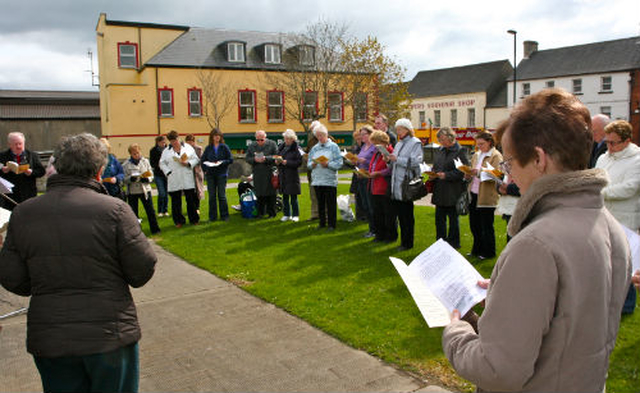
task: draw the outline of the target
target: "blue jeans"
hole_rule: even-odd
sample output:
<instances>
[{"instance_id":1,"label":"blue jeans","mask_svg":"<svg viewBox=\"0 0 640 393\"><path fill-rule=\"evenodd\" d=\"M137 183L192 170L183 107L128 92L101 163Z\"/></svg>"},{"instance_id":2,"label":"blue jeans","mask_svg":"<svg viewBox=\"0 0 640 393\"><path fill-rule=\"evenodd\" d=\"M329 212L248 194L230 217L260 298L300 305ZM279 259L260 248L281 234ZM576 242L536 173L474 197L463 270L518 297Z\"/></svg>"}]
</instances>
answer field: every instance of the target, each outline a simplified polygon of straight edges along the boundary
<instances>
[{"instance_id":1,"label":"blue jeans","mask_svg":"<svg viewBox=\"0 0 640 393\"><path fill-rule=\"evenodd\" d=\"M157 203L158 208L157 209L158 213L168 213L168 202L167 183L167 179L162 176L155 176L154 180L156 184L158 194Z\"/></svg>"},{"instance_id":2,"label":"blue jeans","mask_svg":"<svg viewBox=\"0 0 640 393\"><path fill-rule=\"evenodd\" d=\"M209 174L206 178L207 182L207 188L209 200L209 219L212 221L217 219L218 211L218 204L219 202L220 218L224 220L229 217L228 206L226 196L226 190L227 176L223 175L216 175L210 176Z\"/></svg>"},{"instance_id":3,"label":"blue jeans","mask_svg":"<svg viewBox=\"0 0 640 393\"><path fill-rule=\"evenodd\" d=\"M288 216L299 217L299 206L298 204L297 195L293 195L283 194L283 210L284 216Z\"/></svg>"},{"instance_id":4,"label":"blue jeans","mask_svg":"<svg viewBox=\"0 0 640 393\"><path fill-rule=\"evenodd\" d=\"M40 374L44 392L137 392L139 381L139 365L138 344L135 343L109 352L80 356L71 356L52 358L33 357Z\"/></svg>"}]
</instances>

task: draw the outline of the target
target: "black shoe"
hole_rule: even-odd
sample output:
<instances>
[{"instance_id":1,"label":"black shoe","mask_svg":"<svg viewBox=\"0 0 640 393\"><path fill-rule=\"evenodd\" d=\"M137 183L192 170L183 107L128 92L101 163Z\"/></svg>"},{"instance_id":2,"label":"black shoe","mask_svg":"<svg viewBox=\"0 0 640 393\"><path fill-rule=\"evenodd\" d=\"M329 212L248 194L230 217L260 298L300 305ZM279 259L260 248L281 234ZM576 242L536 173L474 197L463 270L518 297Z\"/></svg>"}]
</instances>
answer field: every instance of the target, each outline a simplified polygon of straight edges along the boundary
<instances>
[{"instance_id":1,"label":"black shoe","mask_svg":"<svg viewBox=\"0 0 640 393\"><path fill-rule=\"evenodd\" d=\"M468 257L475 257L478 255L474 254L476 253L470 252L465 255Z\"/></svg>"},{"instance_id":2,"label":"black shoe","mask_svg":"<svg viewBox=\"0 0 640 393\"><path fill-rule=\"evenodd\" d=\"M372 241L372 242L377 243L384 242L384 240L380 238L374 238Z\"/></svg>"},{"instance_id":3,"label":"black shoe","mask_svg":"<svg viewBox=\"0 0 640 393\"><path fill-rule=\"evenodd\" d=\"M334 227L327 227L326 232L332 232L336 229Z\"/></svg>"},{"instance_id":4,"label":"black shoe","mask_svg":"<svg viewBox=\"0 0 640 393\"><path fill-rule=\"evenodd\" d=\"M375 237L375 234L371 232L368 232L364 234L363 237L366 238L370 238Z\"/></svg>"},{"instance_id":5,"label":"black shoe","mask_svg":"<svg viewBox=\"0 0 640 393\"><path fill-rule=\"evenodd\" d=\"M229 221L229 217L228 216L226 217L221 218L221 220L225 222Z\"/></svg>"},{"instance_id":6,"label":"black shoe","mask_svg":"<svg viewBox=\"0 0 640 393\"><path fill-rule=\"evenodd\" d=\"M401 252L404 251L409 250L413 247L408 247L404 246L400 245L402 246L397 247L397 251Z\"/></svg>"}]
</instances>

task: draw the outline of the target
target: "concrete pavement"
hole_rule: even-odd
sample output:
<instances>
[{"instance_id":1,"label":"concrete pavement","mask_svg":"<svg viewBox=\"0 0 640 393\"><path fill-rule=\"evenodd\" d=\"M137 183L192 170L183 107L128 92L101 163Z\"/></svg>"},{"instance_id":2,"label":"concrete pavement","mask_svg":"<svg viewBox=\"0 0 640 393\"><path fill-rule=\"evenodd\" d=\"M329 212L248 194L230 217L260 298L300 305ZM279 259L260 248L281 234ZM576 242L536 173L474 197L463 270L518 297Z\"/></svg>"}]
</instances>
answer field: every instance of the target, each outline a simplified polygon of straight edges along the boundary
<instances>
[{"instance_id":1,"label":"concrete pavement","mask_svg":"<svg viewBox=\"0 0 640 393\"><path fill-rule=\"evenodd\" d=\"M268 391L291 392L348 391L441 392L446 391L397 369L362 351L356 350L276 307L252 296L239 288L170 254L154 244L159 260L154 278L144 287L133 291L144 336L140 343L140 391ZM41 391L39 376L31 357L25 350L26 315L0 321L3 326L0 336L0 391ZM0 287L0 315L27 305L27 299L13 296Z\"/></svg>"}]
</instances>

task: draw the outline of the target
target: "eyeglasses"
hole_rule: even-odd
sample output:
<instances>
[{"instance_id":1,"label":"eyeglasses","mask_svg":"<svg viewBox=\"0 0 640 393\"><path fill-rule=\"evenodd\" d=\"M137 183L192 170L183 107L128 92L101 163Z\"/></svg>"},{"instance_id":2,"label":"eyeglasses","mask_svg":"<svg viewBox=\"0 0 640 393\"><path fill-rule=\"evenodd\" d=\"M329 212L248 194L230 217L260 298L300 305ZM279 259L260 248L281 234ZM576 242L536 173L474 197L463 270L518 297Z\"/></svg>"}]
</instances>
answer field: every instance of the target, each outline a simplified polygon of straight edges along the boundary
<instances>
[{"instance_id":1,"label":"eyeglasses","mask_svg":"<svg viewBox=\"0 0 640 393\"><path fill-rule=\"evenodd\" d=\"M265 141L265 139L256 139L256 141Z\"/></svg>"},{"instance_id":2,"label":"eyeglasses","mask_svg":"<svg viewBox=\"0 0 640 393\"><path fill-rule=\"evenodd\" d=\"M512 169L511 161L515 158L513 157L511 157L501 162L500 161L499 166L502 172L503 172L506 174L510 174Z\"/></svg>"},{"instance_id":3,"label":"eyeglasses","mask_svg":"<svg viewBox=\"0 0 640 393\"><path fill-rule=\"evenodd\" d=\"M610 146L616 146L616 145L624 143L626 141L613 141L605 140L605 143Z\"/></svg>"}]
</instances>

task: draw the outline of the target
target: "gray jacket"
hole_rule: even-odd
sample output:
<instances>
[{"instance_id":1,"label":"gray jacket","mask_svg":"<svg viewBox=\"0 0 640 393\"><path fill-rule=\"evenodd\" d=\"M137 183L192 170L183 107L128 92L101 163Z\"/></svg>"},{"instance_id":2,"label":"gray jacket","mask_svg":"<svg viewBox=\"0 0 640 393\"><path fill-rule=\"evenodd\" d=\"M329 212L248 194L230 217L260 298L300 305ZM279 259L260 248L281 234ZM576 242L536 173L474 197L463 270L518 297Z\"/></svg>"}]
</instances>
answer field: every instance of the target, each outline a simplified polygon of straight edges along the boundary
<instances>
[{"instance_id":1,"label":"gray jacket","mask_svg":"<svg viewBox=\"0 0 640 393\"><path fill-rule=\"evenodd\" d=\"M421 141L415 137L406 136L403 140L398 141L394 149L394 153L398 159L395 162L391 161L389 162L392 171L391 182L391 199L398 200L403 200L402 195L402 183L409 169L409 176L413 178L420 174L420 165L423 161L423 150Z\"/></svg>"}]
</instances>

